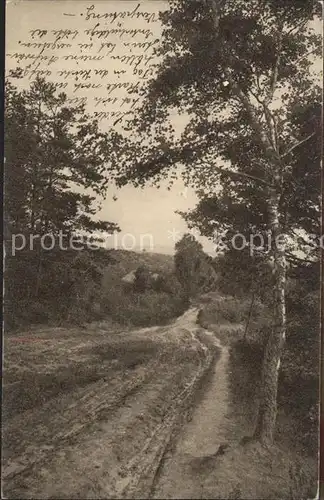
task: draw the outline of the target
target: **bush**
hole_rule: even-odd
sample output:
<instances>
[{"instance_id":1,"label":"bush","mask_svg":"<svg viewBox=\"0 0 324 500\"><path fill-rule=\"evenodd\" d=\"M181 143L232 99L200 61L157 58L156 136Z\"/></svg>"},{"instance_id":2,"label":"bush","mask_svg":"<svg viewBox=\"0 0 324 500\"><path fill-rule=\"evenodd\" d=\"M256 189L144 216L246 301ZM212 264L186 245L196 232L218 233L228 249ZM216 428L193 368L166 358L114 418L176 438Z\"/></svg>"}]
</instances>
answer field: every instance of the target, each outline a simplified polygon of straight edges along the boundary
<instances>
[{"instance_id":1,"label":"bush","mask_svg":"<svg viewBox=\"0 0 324 500\"><path fill-rule=\"evenodd\" d=\"M165 324L177 316L181 315L186 309L188 305L185 300L181 297L172 296L164 292L157 292L152 290L140 293L132 292L124 293L122 288L118 288L113 290L111 294L107 295L103 298L102 305L103 309L115 320L123 324L138 326L148 326L161 324Z\"/></svg>"},{"instance_id":2,"label":"bush","mask_svg":"<svg viewBox=\"0 0 324 500\"><path fill-rule=\"evenodd\" d=\"M245 323L248 317L250 309L250 301L246 300L240 300L232 297L228 297L215 299L210 302L208 302L205 296L204 301L206 305L203 310L203 319L208 323L212 323L216 324L221 322L238 323ZM261 306L258 302L254 306L254 311L252 319L256 321L261 314L260 310Z\"/></svg>"},{"instance_id":3,"label":"bush","mask_svg":"<svg viewBox=\"0 0 324 500\"><path fill-rule=\"evenodd\" d=\"M98 317L98 305L101 288L102 274L101 264L96 262L97 257L92 252L85 250L81 252L52 250L52 252L44 252L40 259L40 254L36 251L27 250L21 252L15 257L7 255L5 265L5 285L4 310L6 322L5 326L7 331L32 324L52 323L61 323L66 320L78 323L85 321L90 321Z\"/></svg>"}]
</instances>

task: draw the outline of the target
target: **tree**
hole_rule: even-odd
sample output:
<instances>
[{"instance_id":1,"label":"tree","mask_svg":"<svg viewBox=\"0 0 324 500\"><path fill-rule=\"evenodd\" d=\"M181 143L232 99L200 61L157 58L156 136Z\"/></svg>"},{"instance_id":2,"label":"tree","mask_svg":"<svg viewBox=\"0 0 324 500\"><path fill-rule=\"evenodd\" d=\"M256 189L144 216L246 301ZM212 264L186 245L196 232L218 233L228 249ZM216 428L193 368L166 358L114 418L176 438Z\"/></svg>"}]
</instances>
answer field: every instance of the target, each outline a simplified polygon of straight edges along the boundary
<instances>
[{"instance_id":1,"label":"tree","mask_svg":"<svg viewBox=\"0 0 324 500\"><path fill-rule=\"evenodd\" d=\"M26 90L17 89L10 77L6 83L5 138L5 182L4 199L6 237L8 241L5 270L5 299L8 323L22 317L31 320L33 307L43 312L49 308L59 316L71 309L77 294L90 299L90 281L96 285L100 279L99 274L89 273L89 269L94 266L93 255L87 254L81 257L81 252L68 247L70 237L82 237L86 248L90 238L99 239L102 232L112 232L119 229L115 223L94 219L98 208L94 193L104 194L107 183L107 173L113 164L117 135L113 132L107 136L99 131L98 124L86 115L82 106L76 107L70 106L64 93L57 94L55 85L37 77ZM11 255L10 240L18 233L25 237L27 242L26 247L15 255ZM55 242L51 251L45 251L40 239L46 235L50 236L49 243ZM89 280L87 290L81 290L80 276L84 276ZM80 265L80 259L85 261L86 272ZM19 79L19 70L11 76Z\"/></svg>"},{"instance_id":2,"label":"tree","mask_svg":"<svg viewBox=\"0 0 324 500\"><path fill-rule=\"evenodd\" d=\"M163 292L168 294L174 297L183 297L183 289L179 281L174 273L160 273L154 283L154 290L158 292Z\"/></svg>"},{"instance_id":3,"label":"tree","mask_svg":"<svg viewBox=\"0 0 324 500\"><path fill-rule=\"evenodd\" d=\"M93 216L98 208L95 204L95 197L84 193L87 188L98 194L103 194L109 168L113 161L113 154L117 135L111 132L109 144L106 136L99 131L97 122L90 119L85 113L83 106L73 107L68 105L67 96L63 93L57 94L55 85L37 77L28 90L18 90L9 79L6 83L5 144L6 167L5 174L5 208L7 223L13 232L28 231L41 235L48 233L57 234L60 230L69 233L83 230L88 232L117 230L117 225L110 222L93 220Z\"/></svg>"},{"instance_id":4,"label":"tree","mask_svg":"<svg viewBox=\"0 0 324 500\"><path fill-rule=\"evenodd\" d=\"M140 135L129 147L129 161L125 161L118 180L121 185L130 181L140 186L152 178L157 182L171 174L171 182L176 174L172 167L181 165L185 181L192 184L203 197L216 193L216 185L221 194L217 198L223 210L223 218L217 220L221 228L235 227L235 222L245 205L254 231L261 227L263 232L270 235L272 244L268 258L274 263L273 326L264 352L262 394L255 436L265 444L273 441L277 409L278 372L286 334L286 270L290 236L295 237L296 232L307 229L307 221L314 221L319 214L316 181L321 176L317 157L320 146L319 115L313 112L320 100L321 89L314 83L311 58L321 55L321 41L310 26L316 16L320 16L321 6L314 0L237 0L230 2L219 0L176 0L171 2L169 10L161 14L163 26L163 38L159 53L162 59L156 75L143 91L144 104L131 126L150 137L150 143L144 147ZM188 123L181 135L173 127L170 113L177 110ZM309 164L298 161L298 155L305 146L313 153ZM303 174L312 189L309 195L300 181ZM306 207L308 216L312 211L312 219L304 218ZM294 180L297 170L299 182Z\"/></svg>"},{"instance_id":5,"label":"tree","mask_svg":"<svg viewBox=\"0 0 324 500\"><path fill-rule=\"evenodd\" d=\"M203 251L202 246L191 234L185 234L181 240L175 244L175 265L176 275L188 298L195 297L198 292L204 292L214 285L215 277L215 273L211 261Z\"/></svg>"},{"instance_id":6,"label":"tree","mask_svg":"<svg viewBox=\"0 0 324 500\"><path fill-rule=\"evenodd\" d=\"M151 283L151 279L150 272L147 266L143 265L141 265L136 269L135 274L134 289L137 291L141 292L141 293L146 291L149 287Z\"/></svg>"},{"instance_id":7,"label":"tree","mask_svg":"<svg viewBox=\"0 0 324 500\"><path fill-rule=\"evenodd\" d=\"M198 280L202 257L202 246L191 234L185 234L181 240L175 244L175 265L176 275L179 281L188 297L194 297L198 291Z\"/></svg>"},{"instance_id":8,"label":"tree","mask_svg":"<svg viewBox=\"0 0 324 500\"><path fill-rule=\"evenodd\" d=\"M236 296L243 299L249 296L257 298L264 303L270 304L272 300L273 279L272 278L272 269L270 265L265 259L260 256L251 257L248 248L240 251L231 248L223 254L216 257L214 265L219 274L219 278L218 285L220 290L227 294Z\"/></svg>"}]
</instances>

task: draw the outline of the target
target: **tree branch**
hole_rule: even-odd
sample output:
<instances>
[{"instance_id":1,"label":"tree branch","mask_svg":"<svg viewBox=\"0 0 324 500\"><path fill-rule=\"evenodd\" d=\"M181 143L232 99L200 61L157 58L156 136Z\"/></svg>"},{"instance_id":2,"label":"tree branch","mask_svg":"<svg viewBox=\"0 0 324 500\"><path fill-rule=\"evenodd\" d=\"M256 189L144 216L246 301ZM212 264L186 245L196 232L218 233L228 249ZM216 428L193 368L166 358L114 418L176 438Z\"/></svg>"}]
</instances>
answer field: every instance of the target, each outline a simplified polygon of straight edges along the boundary
<instances>
[{"instance_id":1,"label":"tree branch","mask_svg":"<svg viewBox=\"0 0 324 500\"><path fill-rule=\"evenodd\" d=\"M276 150L272 144L258 119L256 115L255 110L253 105L237 83L233 80L232 76L227 67L224 72L231 85L233 91L237 96L247 112L250 117L250 123L258 138L265 152L265 155L279 168L281 168L281 160ZM275 180L279 182L279 178Z\"/></svg>"},{"instance_id":2,"label":"tree branch","mask_svg":"<svg viewBox=\"0 0 324 500\"><path fill-rule=\"evenodd\" d=\"M301 28L305 28L306 25L307 27L307 21L306 21L303 19L302 21L294 26L289 30L285 33L288 35L291 34L294 30L303 27Z\"/></svg>"},{"instance_id":3,"label":"tree branch","mask_svg":"<svg viewBox=\"0 0 324 500\"><path fill-rule=\"evenodd\" d=\"M289 155L292 152L298 147L309 140L311 138L317 134L314 132L308 135L308 136L301 140L296 143L290 148L282 155L281 156L282 159Z\"/></svg>"},{"instance_id":4,"label":"tree branch","mask_svg":"<svg viewBox=\"0 0 324 500\"><path fill-rule=\"evenodd\" d=\"M213 14L214 27L217 32L218 30L220 17L221 7L221 1L219 0L211 0L211 2L210 3ZM209 4L208 0L204 0L207 5Z\"/></svg>"},{"instance_id":5,"label":"tree branch","mask_svg":"<svg viewBox=\"0 0 324 500\"><path fill-rule=\"evenodd\" d=\"M266 181L258 177L248 174L241 172L237 172L226 169L222 167L216 167L215 170L218 170L220 174L225 174L229 176L236 177L240 177L256 181L261 183L269 187L274 187Z\"/></svg>"},{"instance_id":6,"label":"tree branch","mask_svg":"<svg viewBox=\"0 0 324 500\"><path fill-rule=\"evenodd\" d=\"M270 84L268 92L266 97L264 101L264 105L268 107L274 96L278 79L279 67L281 59L282 40L283 36L283 23L281 23L280 30L278 36L277 56L276 59L272 72L270 79Z\"/></svg>"},{"instance_id":7,"label":"tree branch","mask_svg":"<svg viewBox=\"0 0 324 500\"><path fill-rule=\"evenodd\" d=\"M224 73L229 82L234 93L243 105L250 118L250 123L258 138L264 150L265 154L270 160L276 168L274 174L275 181L279 186L281 182L280 172L282 165L280 156L266 133L258 119L253 105L248 97L241 88L239 84L235 82L229 69L230 68L224 68ZM277 81L279 64L280 64L280 57L282 38L283 23L280 31L279 42L279 48L278 55L271 79L271 83L269 92L265 102L269 99L274 92ZM218 0L211 0L213 16L214 26L217 33L218 31L220 12L220 5ZM230 62L233 56L231 54L227 54ZM225 46L223 50L227 50Z\"/></svg>"},{"instance_id":8,"label":"tree branch","mask_svg":"<svg viewBox=\"0 0 324 500\"><path fill-rule=\"evenodd\" d=\"M255 99L259 104L263 106L263 101L258 95L258 94L251 89L249 91L250 93ZM259 86L259 88L261 94L261 90Z\"/></svg>"},{"instance_id":9,"label":"tree branch","mask_svg":"<svg viewBox=\"0 0 324 500\"><path fill-rule=\"evenodd\" d=\"M297 263L298 262L302 262L308 264L316 264L316 260L310 260L306 258L298 257L289 252L288 251L286 257L288 261Z\"/></svg>"}]
</instances>

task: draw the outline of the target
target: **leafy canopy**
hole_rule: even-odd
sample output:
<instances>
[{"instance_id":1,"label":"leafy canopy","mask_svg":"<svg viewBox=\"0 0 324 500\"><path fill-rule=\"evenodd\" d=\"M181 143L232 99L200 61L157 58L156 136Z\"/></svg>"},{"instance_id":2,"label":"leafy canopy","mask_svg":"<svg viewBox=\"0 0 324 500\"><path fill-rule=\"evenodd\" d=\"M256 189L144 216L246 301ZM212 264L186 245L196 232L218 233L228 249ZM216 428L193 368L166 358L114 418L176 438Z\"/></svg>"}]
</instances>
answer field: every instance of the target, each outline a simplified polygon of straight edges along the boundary
<instances>
[{"instance_id":1,"label":"leafy canopy","mask_svg":"<svg viewBox=\"0 0 324 500\"><path fill-rule=\"evenodd\" d=\"M276 0L219 1L178 0L170 2L170 9L160 15L164 27L161 45L157 53L161 58L156 75L143 90L144 104L128 127L134 131L133 140L129 145L129 159L123 163L116 179L120 185L130 182L140 186L153 179L157 184L165 177L172 182L180 171L186 181L195 187L203 200L191 219L207 236L211 236L211 225L199 224L205 216L226 228L236 226L252 232L266 230L268 223L269 190L275 188L280 194L280 222L284 231L294 233L300 230L319 234L319 216L321 91L313 64L321 52L321 40L314 30L314 20L320 15L321 5L313 0L304 1ZM177 127L172 117L176 114L182 118L183 132Z\"/></svg>"},{"instance_id":2,"label":"leafy canopy","mask_svg":"<svg viewBox=\"0 0 324 500\"><path fill-rule=\"evenodd\" d=\"M56 234L61 230L67 233L83 230L88 232L99 231L113 231L119 228L111 222L94 220L93 216L98 210L94 194L105 194L107 175L114 161L114 154L117 138L115 133L110 133L109 138L99 131L97 122L92 120L86 114L82 106L74 107L69 105L67 97L64 93L57 94L55 85L38 77L27 90L19 90L9 79L6 83L5 142L6 170L5 181L5 208L8 224L13 232L28 231L40 234L49 233Z\"/></svg>"}]
</instances>

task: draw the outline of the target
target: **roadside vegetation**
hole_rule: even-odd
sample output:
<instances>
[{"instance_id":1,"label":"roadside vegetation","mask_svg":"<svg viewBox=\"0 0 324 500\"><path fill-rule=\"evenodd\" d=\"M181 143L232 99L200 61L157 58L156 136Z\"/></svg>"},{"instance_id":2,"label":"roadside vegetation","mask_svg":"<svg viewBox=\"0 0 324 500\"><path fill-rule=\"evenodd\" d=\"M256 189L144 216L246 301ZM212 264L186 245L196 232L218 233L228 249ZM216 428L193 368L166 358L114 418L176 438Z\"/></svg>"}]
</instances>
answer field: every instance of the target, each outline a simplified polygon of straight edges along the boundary
<instances>
[{"instance_id":1,"label":"roadside vegetation","mask_svg":"<svg viewBox=\"0 0 324 500\"><path fill-rule=\"evenodd\" d=\"M226 259L223 255L218 262L223 264L223 273L220 267L219 291L202 296L199 324L205 328L214 332L224 345L230 347L229 370L232 409L230 417L240 429L242 441L246 448L244 454L249 456L249 470L245 470L242 461L242 452L238 450L231 467L237 470L237 483L241 483L244 473L247 478L245 493L254 487L253 473L267 474L268 479L263 491L273 491L278 497L286 492L288 499L312 498L316 495L318 474L319 391L319 300L318 265L302 266L289 272L287 296L288 308L287 312L288 316L287 340L280 370L278 389L278 411L273 446L265 452L258 448L253 437L253 431L256 424L261 391L261 379L264 348L271 324L271 302L261 301L259 295L246 298L239 289L232 288L229 296L229 285L222 287L224 275L228 273L228 268L224 265ZM284 479L278 487L274 479L277 473ZM243 493L237 490L235 498L244 498ZM271 475L268 468L273 462ZM246 279L250 279L250 274L246 273Z\"/></svg>"}]
</instances>

